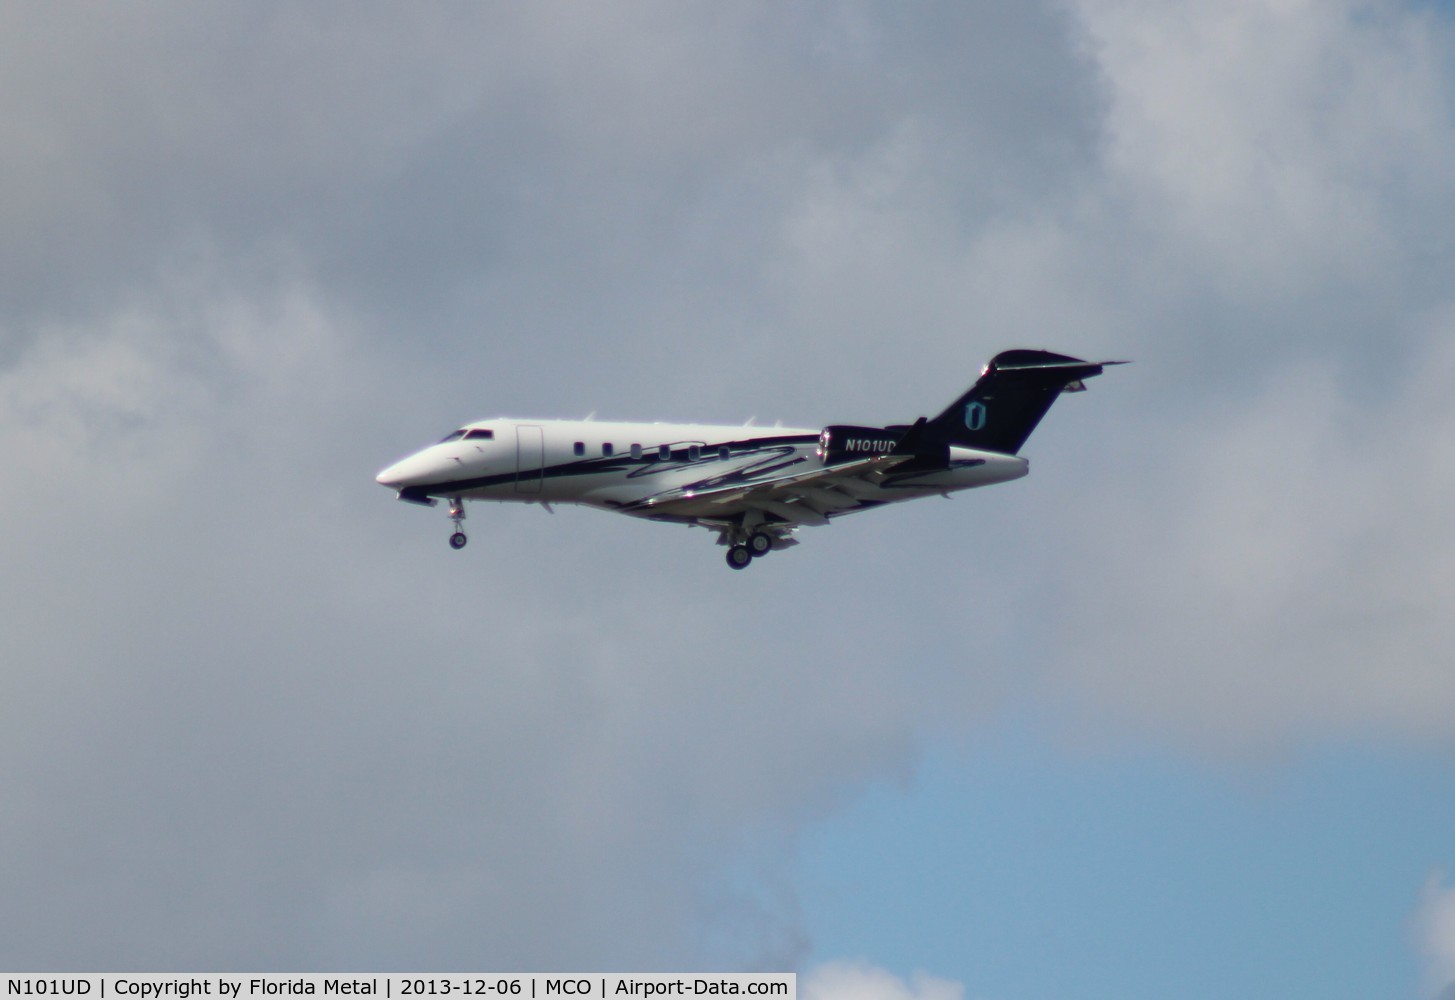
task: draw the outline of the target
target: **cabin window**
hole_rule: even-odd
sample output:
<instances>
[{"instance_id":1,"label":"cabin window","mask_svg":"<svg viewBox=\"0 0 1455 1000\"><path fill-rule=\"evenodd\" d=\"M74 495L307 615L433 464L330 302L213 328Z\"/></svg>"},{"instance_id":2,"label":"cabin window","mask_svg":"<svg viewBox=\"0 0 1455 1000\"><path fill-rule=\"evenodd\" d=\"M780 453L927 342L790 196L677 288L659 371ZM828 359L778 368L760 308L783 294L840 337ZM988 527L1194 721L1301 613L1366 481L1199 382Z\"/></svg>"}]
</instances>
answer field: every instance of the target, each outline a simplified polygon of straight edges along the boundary
<instances>
[{"instance_id":1,"label":"cabin window","mask_svg":"<svg viewBox=\"0 0 1455 1000\"><path fill-rule=\"evenodd\" d=\"M659 446L658 451L658 458L663 461L669 461L671 457L671 452L670 445L664 444Z\"/></svg>"},{"instance_id":2,"label":"cabin window","mask_svg":"<svg viewBox=\"0 0 1455 1000\"><path fill-rule=\"evenodd\" d=\"M642 457L642 445L639 443L633 443L630 447L630 452L632 460L640 460Z\"/></svg>"},{"instance_id":3,"label":"cabin window","mask_svg":"<svg viewBox=\"0 0 1455 1000\"><path fill-rule=\"evenodd\" d=\"M718 458L723 461L726 461L730 459L730 448L725 445L718 448Z\"/></svg>"},{"instance_id":4,"label":"cabin window","mask_svg":"<svg viewBox=\"0 0 1455 1000\"><path fill-rule=\"evenodd\" d=\"M576 457L584 456L585 452L585 444L581 441L576 441L573 446L573 452Z\"/></svg>"},{"instance_id":5,"label":"cabin window","mask_svg":"<svg viewBox=\"0 0 1455 1000\"><path fill-rule=\"evenodd\" d=\"M493 440L494 436L493 430L487 429L472 429L464 434L465 440Z\"/></svg>"},{"instance_id":6,"label":"cabin window","mask_svg":"<svg viewBox=\"0 0 1455 1000\"><path fill-rule=\"evenodd\" d=\"M612 443L602 443L602 456L609 457L614 454L614 447Z\"/></svg>"},{"instance_id":7,"label":"cabin window","mask_svg":"<svg viewBox=\"0 0 1455 1000\"><path fill-rule=\"evenodd\" d=\"M694 462L698 461L700 458L700 447L695 444L690 446L689 445L688 455L689 461Z\"/></svg>"}]
</instances>

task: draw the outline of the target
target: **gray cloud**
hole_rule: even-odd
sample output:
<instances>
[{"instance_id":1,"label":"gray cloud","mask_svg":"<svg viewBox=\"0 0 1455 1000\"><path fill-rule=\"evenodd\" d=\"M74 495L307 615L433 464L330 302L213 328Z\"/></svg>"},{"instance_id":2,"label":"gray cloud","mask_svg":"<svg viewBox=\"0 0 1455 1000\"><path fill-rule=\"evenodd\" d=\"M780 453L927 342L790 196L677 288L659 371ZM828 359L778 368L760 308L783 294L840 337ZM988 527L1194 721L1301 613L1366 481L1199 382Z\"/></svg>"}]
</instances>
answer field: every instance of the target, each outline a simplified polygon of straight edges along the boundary
<instances>
[{"instance_id":1,"label":"gray cloud","mask_svg":"<svg viewBox=\"0 0 1455 1000\"><path fill-rule=\"evenodd\" d=\"M1200 308L1181 329L1165 310L1162 286L1119 304L1144 365L1132 377L1158 405L1124 425L1108 445L1126 474L1071 514L1072 550L1118 585L1072 592L1063 662L1070 700L1085 698L1203 743L1232 746L1355 733L1443 739L1455 689L1446 683L1438 649L1447 642L1448 536L1434 511L1452 489L1442 457L1451 417L1440 387L1450 368L1448 294L1431 279L1449 260L1430 227L1450 204L1439 175L1455 158L1437 44L1448 44L1448 29L1423 14L1366 18L1360 4L1297 13L1247 3L1186 19L1156 7L1087 6L1087 25L1101 42L1110 93L1108 183L1125 190L1133 219L1163 221L1146 232L1150 245L1179 247L1174 292Z\"/></svg>"},{"instance_id":2,"label":"gray cloud","mask_svg":"<svg viewBox=\"0 0 1455 1000\"><path fill-rule=\"evenodd\" d=\"M0 192L0 504L6 634L0 962L35 967L784 967L808 952L783 864L797 832L871 779L904 775L924 734L973 727L1010 695L1074 696L1088 726L1122 718L1214 748L1317 731L1440 736L1451 693L1435 664L1444 645L1447 338L1441 171L1449 150L1443 26L1336 5L1267 32L1257 4L1172 18L1161 5L953 5L909 14L876 5L346 7L152 5L110 9L6 8L0 67L6 162ZM439 516L395 504L368 480L372 471L461 420L501 412L703 419L898 420L939 407L996 348L1020 343L1138 359L1056 410L1032 450L1037 475L998 492L845 522L748 575L726 574L707 536L574 512L480 507L467 554L448 552Z\"/></svg>"},{"instance_id":3,"label":"gray cloud","mask_svg":"<svg viewBox=\"0 0 1455 1000\"><path fill-rule=\"evenodd\" d=\"M1426 995L1438 998L1448 997L1455 989L1455 893L1444 884L1444 872L1435 869L1427 878L1420 901L1412 920L1412 926L1420 953L1425 962L1424 985Z\"/></svg>"},{"instance_id":4,"label":"gray cloud","mask_svg":"<svg viewBox=\"0 0 1455 1000\"><path fill-rule=\"evenodd\" d=\"M961 1000L965 995L962 985L921 973L915 974L908 983L884 970L863 963L837 962L819 967L800 984L807 999L832 998L836 1000Z\"/></svg>"}]
</instances>

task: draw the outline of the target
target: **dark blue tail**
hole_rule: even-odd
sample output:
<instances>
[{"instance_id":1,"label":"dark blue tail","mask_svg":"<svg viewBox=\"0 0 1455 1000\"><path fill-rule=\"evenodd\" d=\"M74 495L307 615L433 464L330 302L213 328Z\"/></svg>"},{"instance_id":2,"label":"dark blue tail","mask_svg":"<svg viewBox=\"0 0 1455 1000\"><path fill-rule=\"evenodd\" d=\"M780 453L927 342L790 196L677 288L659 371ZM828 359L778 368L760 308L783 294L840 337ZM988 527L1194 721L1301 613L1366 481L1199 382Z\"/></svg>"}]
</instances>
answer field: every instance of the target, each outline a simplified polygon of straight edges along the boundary
<instances>
[{"instance_id":1,"label":"dark blue tail","mask_svg":"<svg viewBox=\"0 0 1455 1000\"><path fill-rule=\"evenodd\" d=\"M951 444L1007 454L1018 452L1060 393L1084 389L1082 380L1101 374L1105 365L1123 363L1110 361L1095 363L1042 350L1014 349L997 354L989 363L973 386L938 416L927 422L927 430L932 429L934 438Z\"/></svg>"}]
</instances>

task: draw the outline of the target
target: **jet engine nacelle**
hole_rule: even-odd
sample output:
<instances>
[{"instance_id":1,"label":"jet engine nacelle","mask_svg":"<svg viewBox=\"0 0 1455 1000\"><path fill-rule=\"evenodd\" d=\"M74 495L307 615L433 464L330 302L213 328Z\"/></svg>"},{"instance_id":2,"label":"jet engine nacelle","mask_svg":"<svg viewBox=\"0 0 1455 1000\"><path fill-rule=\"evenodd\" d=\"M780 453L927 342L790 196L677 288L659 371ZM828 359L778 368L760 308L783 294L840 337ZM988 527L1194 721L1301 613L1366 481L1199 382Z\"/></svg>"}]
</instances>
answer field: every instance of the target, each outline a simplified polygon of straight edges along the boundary
<instances>
[{"instance_id":1,"label":"jet engine nacelle","mask_svg":"<svg viewBox=\"0 0 1455 1000\"><path fill-rule=\"evenodd\" d=\"M832 465L851 460L892 453L899 445L904 433L904 429L847 425L832 425L824 428L820 436L817 455L825 465Z\"/></svg>"}]
</instances>

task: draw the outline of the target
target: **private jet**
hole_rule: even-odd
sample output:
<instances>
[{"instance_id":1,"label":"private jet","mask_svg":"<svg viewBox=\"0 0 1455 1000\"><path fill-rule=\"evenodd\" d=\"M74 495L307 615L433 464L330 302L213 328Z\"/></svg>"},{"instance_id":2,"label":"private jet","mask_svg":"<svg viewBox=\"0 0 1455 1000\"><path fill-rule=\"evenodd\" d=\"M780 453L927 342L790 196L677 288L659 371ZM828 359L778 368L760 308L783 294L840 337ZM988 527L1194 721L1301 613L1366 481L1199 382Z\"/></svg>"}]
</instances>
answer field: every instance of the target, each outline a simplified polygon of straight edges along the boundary
<instances>
[{"instance_id":1,"label":"private jet","mask_svg":"<svg viewBox=\"0 0 1455 1000\"><path fill-rule=\"evenodd\" d=\"M887 426L830 425L819 430L772 427L501 418L470 423L380 472L375 481L395 491L401 501L428 506L445 499L453 528L449 545L460 550L468 541L463 527L466 500L583 505L646 519L703 527L715 532L731 569L741 570L770 553L796 545L799 528L827 524L836 517L880 506L1009 481L1027 475L1029 462L1018 453L1060 393L1083 391L1084 381L1121 361L1091 362L1043 350L1015 349L994 356L971 388L936 417Z\"/></svg>"}]
</instances>

